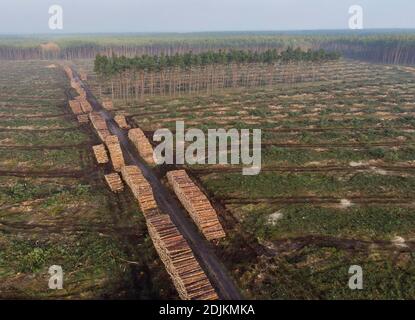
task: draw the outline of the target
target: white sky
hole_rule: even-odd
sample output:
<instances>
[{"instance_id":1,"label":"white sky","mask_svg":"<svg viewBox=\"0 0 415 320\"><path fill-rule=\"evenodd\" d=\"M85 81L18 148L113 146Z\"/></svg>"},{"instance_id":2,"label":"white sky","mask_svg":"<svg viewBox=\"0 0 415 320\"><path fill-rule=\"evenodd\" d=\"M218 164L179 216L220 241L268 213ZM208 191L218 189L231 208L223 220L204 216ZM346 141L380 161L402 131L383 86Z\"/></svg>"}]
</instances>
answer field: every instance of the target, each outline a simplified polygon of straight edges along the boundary
<instances>
[{"instance_id":1,"label":"white sky","mask_svg":"<svg viewBox=\"0 0 415 320\"><path fill-rule=\"evenodd\" d=\"M202 31L279 30L340 29L347 29L349 16L348 9L351 5L359 4L364 8L364 28L415 28L415 0L410 0L0 0L0 33L46 33L51 32L48 27L49 14L48 10L51 5L57 4L62 5L64 12L64 33L122 32L179 32Z\"/></svg>"}]
</instances>

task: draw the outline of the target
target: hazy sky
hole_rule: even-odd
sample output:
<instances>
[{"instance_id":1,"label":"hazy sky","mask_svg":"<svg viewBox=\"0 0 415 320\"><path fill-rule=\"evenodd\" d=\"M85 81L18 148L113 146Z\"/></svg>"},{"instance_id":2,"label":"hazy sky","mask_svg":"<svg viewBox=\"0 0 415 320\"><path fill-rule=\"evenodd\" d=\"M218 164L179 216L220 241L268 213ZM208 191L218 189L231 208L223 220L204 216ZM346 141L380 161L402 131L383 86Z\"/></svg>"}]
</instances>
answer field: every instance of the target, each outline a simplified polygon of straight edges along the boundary
<instances>
[{"instance_id":1,"label":"hazy sky","mask_svg":"<svg viewBox=\"0 0 415 320\"><path fill-rule=\"evenodd\" d=\"M64 11L64 33L117 32L168 32L252 30L297 30L320 29L347 29L349 17L348 8L352 5L358 4L364 8L364 28L415 28L415 0L410 0L0 0L0 33L37 33L60 32L49 30L48 25L49 14L48 10L51 5L58 4L62 6Z\"/></svg>"}]
</instances>

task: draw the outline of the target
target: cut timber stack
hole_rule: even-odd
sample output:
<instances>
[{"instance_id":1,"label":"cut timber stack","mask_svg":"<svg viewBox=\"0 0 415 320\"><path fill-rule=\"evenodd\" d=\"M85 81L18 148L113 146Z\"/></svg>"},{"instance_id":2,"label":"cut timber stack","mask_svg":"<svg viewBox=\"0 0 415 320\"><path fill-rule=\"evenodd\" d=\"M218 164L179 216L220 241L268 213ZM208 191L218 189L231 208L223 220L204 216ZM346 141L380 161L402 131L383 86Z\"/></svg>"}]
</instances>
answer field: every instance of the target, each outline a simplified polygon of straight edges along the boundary
<instances>
[{"instance_id":1,"label":"cut timber stack","mask_svg":"<svg viewBox=\"0 0 415 320\"><path fill-rule=\"evenodd\" d=\"M84 113L89 113L93 111L92 107L89 102L85 99L82 99L80 103L81 103L81 107Z\"/></svg>"},{"instance_id":2,"label":"cut timber stack","mask_svg":"<svg viewBox=\"0 0 415 320\"><path fill-rule=\"evenodd\" d=\"M106 144L109 151L110 157L115 171L120 172L121 170L125 165L123 154L119 143L118 137L114 135L110 135L105 138L105 144Z\"/></svg>"},{"instance_id":3,"label":"cut timber stack","mask_svg":"<svg viewBox=\"0 0 415 320\"><path fill-rule=\"evenodd\" d=\"M86 91L81 87L80 86L77 90L77 93L84 99L86 99Z\"/></svg>"},{"instance_id":4,"label":"cut timber stack","mask_svg":"<svg viewBox=\"0 0 415 320\"><path fill-rule=\"evenodd\" d=\"M206 196L190 178L185 170L178 170L174 171L171 171L166 174L169 182L172 186L175 193L200 230L208 240L215 240L223 238L226 236L224 231L219 221L216 210L214 209Z\"/></svg>"},{"instance_id":5,"label":"cut timber stack","mask_svg":"<svg viewBox=\"0 0 415 320\"><path fill-rule=\"evenodd\" d=\"M77 116L78 122L82 124L87 123L89 122L89 118L87 114L82 114Z\"/></svg>"},{"instance_id":6,"label":"cut timber stack","mask_svg":"<svg viewBox=\"0 0 415 320\"><path fill-rule=\"evenodd\" d=\"M124 180L131 190L138 202L142 212L146 216L150 215L155 213L155 209L158 214L158 207L156 202L154 198L153 192L151 186L145 178L140 170L137 166L124 166L121 171Z\"/></svg>"},{"instance_id":7,"label":"cut timber stack","mask_svg":"<svg viewBox=\"0 0 415 320\"><path fill-rule=\"evenodd\" d=\"M109 162L109 161L106 149L104 144L99 144L101 145L92 146L94 154L99 165L100 164L105 164Z\"/></svg>"},{"instance_id":8,"label":"cut timber stack","mask_svg":"<svg viewBox=\"0 0 415 320\"><path fill-rule=\"evenodd\" d=\"M149 164L154 165L155 163L153 156L153 149L150 143L147 138L143 132L140 128L135 128L130 130L129 129L128 136L131 141L132 141L141 157Z\"/></svg>"},{"instance_id":9,"label":"cut timber stack","mask_svg":"<svg viewBox=\"0 0 415 320\"><path fill-rule=\"evenodd\" d=\"M73 73L72 69L68 66L66 66L65 65L64 70L70 80L71 80L75 77L73 77Z\"/></svg>"},{"instance_id":10,"label":"cut timber stack","mask_svg":"<svg viewBox=\"0 0 415 320\"><path fill-rule=\"evenodd\" d=\"M80 79L83 81L87 81L87 73L85 71L81 70L80 73Z\"/></svg>"},{"instance_id":11,"label":"cut timber stack","mask_svg":"<svg viewBox=\"0 0 415 320\"><path fill-rule=\"evenodd\" d=\"M123 179L131 189L138 202L146 220L150 236L156 249L170 276L181 298L187 300L191 299L200 300L212 300L219 299L209 280L201 267L195 258L193 253L186 240L185 240L168 215L161 214L154 197L151 186L137 166L124 166L121 171Z\"/></svg>"},{"instance_id":12,"label":"cut timber stack","mask_svg":"<svg viewBox=\"0 0 415 320\"><path fill-rule=\"evenodd\" d=\"M113 102L111 100L107 99L105 99L102 104L103 108L107 110L113 110Z\"/></svg>"},{"instance_id":13,"label":"cut timber stack","mask_svg":"<svg viewBox=\"0 0 415 320\"><path fill-rule=\"evenodd\" d=\"M106 181L110 188L112 192L116 193L121 192L124 190L124 186L122 181L118 173L112 173L104 176Z\"/></svg>"},{"instance_id":14,"label":"cut timber stack","mask_svg":"<svg viewBox=\"0 0 415 320\"><path fill-rule=\"evenodd\" d=\"M172 279L181 299L186 300L215 300L219 298L206 275L195 258L191 249L186 241L173 223L168 215L160 214L147 217L147 226L154 245L159 255Z\"/></svg>"},{"instance_id":15,"label":"cut timber stack","mask_svg":"<svg viewBox=\"0 0 415 320\"><path fill-rule=\"evenodd\" d=\"M124 115L116 115L114 118L114 119L118 126L122 129L130 129L130 126L128 124Z\"/></svg>"},{"instance_id":16,"label":"cut timber stack","mask_svg":"<svg viewBox=\"0 0 415 320\"><path fill-rule=\"evenodd\" d=\"M81 103L80 105L79 101L75 100L70 100L69 103L69 105L73 113L76 115L82 114L83 112L81 108Z\"/></svg>"},{"instance_id":17,"label":"cut timber stack","mask_svg":"<svg viewBox=\"0 0 415 320\"><path fill-rule=\"evenodd\" d=\"M98 113L93 112L89 114L89 116L90 120L98 135L103 142L106 138L111 135L108 129L105 119Z\"/></svg>"},{"instance_id":18,"label":"cut timber stack","mask_svg":"<svg viewBox=\"0 0 415 320\"><path fill-rule=\"evenodd\" d=\"M77 91L80 87L80 85L76 80L72 79L71 82L71 87Z\"/></svg>"}]
</instances>

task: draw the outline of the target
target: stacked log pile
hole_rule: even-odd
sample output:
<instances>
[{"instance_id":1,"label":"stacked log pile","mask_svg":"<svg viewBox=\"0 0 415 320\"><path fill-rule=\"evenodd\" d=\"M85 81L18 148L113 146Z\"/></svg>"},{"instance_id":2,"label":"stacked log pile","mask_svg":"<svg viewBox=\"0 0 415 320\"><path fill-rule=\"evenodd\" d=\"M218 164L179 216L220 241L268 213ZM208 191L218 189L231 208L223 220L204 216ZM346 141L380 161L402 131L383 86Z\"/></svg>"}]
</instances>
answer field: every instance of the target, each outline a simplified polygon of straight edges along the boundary
<instances>
[{"instance_id":1,"label":"stacked log pile","mask_svg":"<svg viewBox=\"0 0 415 320\"><path fill-rule=\"evenodd\" d=\"M93 149L94 154L99 165L100 164L105 164L109 162L109 160L107 152L104 144L100 144L92 147Z\"/></svg>"},{"instance_id":2,"label":"stacked log pile","mask_svg":"<svg viewBox=\"0 0 415 320\"><path fill-rule=\"evenodd\" d=\"M87 81L87 73L83 70L81 70L79 74L80 74L80 79L83 81Z\"/></svg>"},{"instance_id":3,"label":"stacked log pile","mask_svg":"<svg viewBox=\"0 0 415 320\"><path fill-rule=\"evenodd\" d=\"M71 87L76 90L79 88L80 88L80 84L74 79L71 79Z\"/></svg>"},{"instance_id":4,"label":"stacked log pile","mask_svg":"<svg viewBox=\"0 0 415 320\"><path fill-rule=\"evenodd\" d=\"M162 214L160 215L153 215L147 218L147 226L154 245L169 274L171 277L181 299L186 300L215 300L219 298L206 275L195 258L191 249L186 241L173 223L168 215Z\"/></svg>"},{"instance_id":5,"label":"stacked log pile","mask_svg":"<svg viewBox=\"0 0 415 320\"><path fill-rule=\"evenodd\" d=\"M105 138L105 143L109 151L110 157L115 171L120 172L121 170L125 165L125 163L121 147L119 143L118 137L114 135L110 135Z\"/></svg>"},{"instance_id":6,"label":"stacked log pile","mask_svg":"<svg viewBox=\"0 0 415 320\"><path fill-rule=\"evenodd\" d=\"M71 79L71 87L78 93L80 97L85 98L86 98L86 92L82 86L80 82L74 79Z\"/></svg>"},{"instance_id":7,"label":"stacked log pile","mask_svg":"<svg viewBox=\"0 0 415 320\"><path fill-rule=\"evenodd\" d=\"M112 173L104 176L107 183L110 188L111 191L115 193L121 192L124 190L124 186L119 174L117 173Z\"/></svg>"},{"instance_id":8,"label":"stacked log pile","mask_svg":"<svg viewBox=\"0 0 415 320\"><path fill-rule=\"evenodd\" d=\"M65 65L64 70L69 79L72 80L74 78L72 69L68 66L66 66Z\"/></svg>"},{"instance_id":9,"label":"stacked log pile","mask_svg":"<svg viewBox=\"0 0 415 320\"><path fill-rule=\"evenodd\" d=\"M81 108L81 103L80 105L79 101L75 100L70 100L69 103L69 105L73 113L76 115L82 114L83 112Z\"/></svg>"},{"instance_id":10,"label":"stacked log pile","mask_svg":"<svg viewBox=\"0 0 415 320\"><path fill-rule=\"evenodd\" d=\"M86 92L81 86L77 91L77 92L80 96L81 98L86 99Z\"/></svg>"},{"instance_id":11,"label":"stacked log pile","mask_svg":"<svg viewBox=\"0 0 415 320\"><path fill-rule=\"evenodd\" d=\"M80 114L82 115L78 115L77 118L78 122L82 124L87 123L89 123L89 118L87 114Z\"/></svg>"},{"instance_id":12,"label":"stacked log pile","mask_svg":"<svg viewBox=\"0 0 415 320\"><path fill-rule=\"evenodd\" d=\"M128 124L124 115L119 114L115 116L114 119L118 126L122 129L130 129L130 126Z\"/></svg>"},{"instance_id":13,"label":"stacked log pile","mask_svg":"<svg viewBox=\"0 0 415 320\"><path fill-rule=\"evenodd\" d=\"M216 210L214 209L206 196L190 178L184 169L167 172L167 177L169 182L172 186L175 193L200 230L208 240L215 240L223 238L226 236L224 231L219 221Z\"/></svg>"},{"instance_id":14,"label":"stacked log pile","mask_svg":"<svg viewBox=\"0 0 415 320\"><path fill-rule=\"evenodd\" d=\"M128 135L128 136L131 141L132 141L141 157L149 164L154 165L155 163L153 156L153 149L150 143L144 133L140 128L136 128L129 130Z\"/></svg>"},{"instance_id":15,"label":"stacked log pile","mask_svg":"<svg viewBox=\"0 0 415 320\"><path fill-rule=\"evenodd\" d=\"M82 110L85 113L89 113L93 111L91 104L85 99L82 99L80 102Z\"/></svg>"},{"instance_id":16,"label":"stacked log pile","mask_svg":"<svg viewBox=\"0 0 415 320\"><path fill-rule=\"evenodd\" d=\"M103 142L106 138L111 135L108 129L105 119L98 113L93 112L89 114L89 116L90 120L98 135Z\"/></svg>"},{"instance_id":17,"label":"stacked log pile","mask_svg":"<svg viewBox=\"0 0 415 320\"><path fill-rule=\"evenodd\" d=\"M113 104L112 100L106 99L105 99L102 104L103 108L107 110L113 110Z\"/></svg>"},{"instance_id":18,"label":"stacked log pile","mask_svg":"<svg viewBox=\"0 0 415 320\"><path fill-rule=\"evenodd\" d=\"M137 166L124 166L121 171L124 180L131 190L138 202L142 212L146 216L154 214L154 210L158 210L157 204L155 200L151 186L145 178L140 170Z\"/></svg>"},{"instance_id":19,"label":"stacked log pile","mask_svg":"<svg viewBox=\"0 0 415 320\"><path fill-rule=\"evenodd\" d=\"M190 247L168 215L160 213L150 185L137 166L124 166L121 171L123 179L131 189L138 202L146 220L150 236L157 251L168 272L172 279L181 299L213 300L218 299L217 295L209 280L197 261Z\"/></svg>"}]
</instances>

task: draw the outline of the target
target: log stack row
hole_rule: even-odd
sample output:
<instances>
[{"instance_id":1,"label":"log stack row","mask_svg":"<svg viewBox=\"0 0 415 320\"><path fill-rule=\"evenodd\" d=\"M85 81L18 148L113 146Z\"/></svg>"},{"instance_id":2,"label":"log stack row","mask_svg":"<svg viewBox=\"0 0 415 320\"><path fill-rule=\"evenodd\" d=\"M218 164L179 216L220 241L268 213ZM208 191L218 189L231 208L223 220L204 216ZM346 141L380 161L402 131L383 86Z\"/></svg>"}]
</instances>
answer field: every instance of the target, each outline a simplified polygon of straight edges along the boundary
<instances>
[{"instance_id":1,"label":"log stack row","mask_svg":"<svg viewBox=\"0 0 415 320\"><path fill-rule=\"evenodd\" d=\"M69 105L73 113L78 116L78 122L81 123L87 123L88 121L87 116L80 117L78 115L87 114L93 111L91 104L87 101L86 96L86 92L82 86L82 83L75 78L72 70L70 67L66 66L64 69L71 82L71 87L76 90L79 95L73 100L69 101Z\"/></svg>"},{"instance_id":2,"label":"log stack row","mask_svg":"<svg viewBox=\"0 0 415 320\"><path fill-rule=\"evenodd\" d=\"M78 122L81 124L89 123L89 116L86 114L80 114L82 115L78 115L77 118Z\"/></svg>"},{"instance_id":3,"label":"log stack row","mask_svg":"<svg viewBox=\"0 0 415 320\"><path fill-rule=\"evenodd\" d=\"M219 221L217 213L204 193L200 189L191 179L188 175L185 170L175 170L167 173L167 177L176 195L190 215L199 229L208 240L217 240L225 237L226 235Z\"/></svg>"},{"instance_id":4,"label":"log stack row","mask_svg":"<svg viewBox=\"0 0 415 320\"><path fill-rule=\"evenodd\" d=\"M104 176L107 183L111 191L115 193L122 192L124 189L124 185L118 173L112 173Z\"/></svg>"},{"instance_id":5,"label":"log stack row","mask_svg":"<svg viewBox=\"0 0 415 320\"><path fill-rule=\"evenodd\" d=\"M71 81L71 86L79 95L81 97L86 99L86 92L82 86L82 84L78 81L76 79L72 78Z\"/></svg>"},{"instance_id":6,"label":"log stack row","mask_svg":"<svg viewBox=\"0 0 415 320\"><path fill-rule=\"evenodd\" d=\"M72 79L74 78L72 69L68 66L66 66L65 65L64 70L66 74L70 80L74 80Z\"/></svg>"},{"instance_id":7,"label":"log stack row","mask_svg":"<svg viewBox=\"0 0 415 320\"><path fill-rule=\"evenodd\" d=\"M217 300L218 297L209 280L197 261L191 249L188 244L174 224L168 215L160 214L147 217L147 224L150 236L156 249L168 272L172 279L181 299L186 300Z\"/></svg>"},{"instance_id":8,"label":"log stack row","mask_svg":"<svg viewBox=\"0 0 415 320\"><path fill-rule=\"evenodd\" d=\"M93 111L91 104L86 100L88 99L82 99L80 103L81 105L82 111L85 113L89 113Z\"/></svg>"},{"instance_id":9,"label":"log stack row","mask_svg":"<svg viewBox=\"0 0 415 320\"><path fill-rule=\"evenodd\" d=\"M113 110L113 104L112 100L106 99L104 101L103 99L102 105L104 109L109 110Z\"/></svg>"},{"instance_id":10,"label":"log stack row","mask_svg":"<svg viewBox=\"0 0 415 320\"><path fill-rule=\"evenodd\" d=\"M83 113L80 102L76 100L70 100L69 103L69 105L72 111L75 115L79 115Z\"/></svg>"},{"instance_id":11,"label":"log stack row","mask_svg":"<svg viewBox=\"0 0 415 320\"><path fill-rule=\"evenodd\" d=\"M114 119L118 126L122 129L130 129L130 126L128 124L124 115L119 114L115 116Z\"/></svg>"},{"instance_id":12,"label":"log stack row","mask_svg":"<svg viewBox=\"0 0 415 320\"><path fill-rule=\"evenodd\" d=\"M124 180L131 190L138 202L142 212L146 216L153 214L158 208L151 186L140 170L137 166L124 166L121 171Z\"/></svg>"},{"instance_id":13,"label":"log stack row","mask_svg":"<svg viewBox=\"0 0 415 320\"><path fill-rule=\"evenodd\" d=\"M153 149L149 141L142 130L139 128L135 128L130 130L129 129L128 136L129 138L132 142L136 148L141 157L150 165L154 165L155 163L153 156Z\"/></svg>"},{"instance_id":14,"label":"log stack row","mask_svg":"<svg viewBox=\"0 0 415 320\"><path fill-rule=\"evenodd\" d=\"M92 147L93 149L94 154L98 164L105 164L109 162L109 160L107 152L104 144L100 144Z\"/></svg>"},{"instance_id":15,"label":"log stack row","mask_svg":"<svg viewBox=\"0 0 415 320\"><path fill-rule=\"evenodd\" d=\"M100 139L104 142L107 137L111 135L109 131L105 120L100 114L96 112L93 112L89 114L89 116L90 120Z\"/></svg>"},{"instance_id":16,"label":"log stack row","mask_svg":"<svg viewBox=\"0 0 415 320\"><path fill-rule=\"evenodd\" d=\"M212 300L219 299L208 278L195 257L192 250L180 232L171 220L169 216L161 213L154 198L151 186L137 166L126 166L122 168L122 177L126 183L131 189L138 202L145 217L150 236L156 249L170 276L178 292L181 299L188 300L192 299L197 300Z\"/></svg>"},{"instance_id":17,"label":"log stack row","mask_svg":"<svg viewBox=\"0 0 415 320\"><path fill-rule=\"evenodd\" d=\"M115 171L120 172L121 172L121 170L125 165L125 163L121 147L117 136L113 135L110 135L105 138L105 143L109 151L110 157Z\"/></svg>"}]
</instances>

